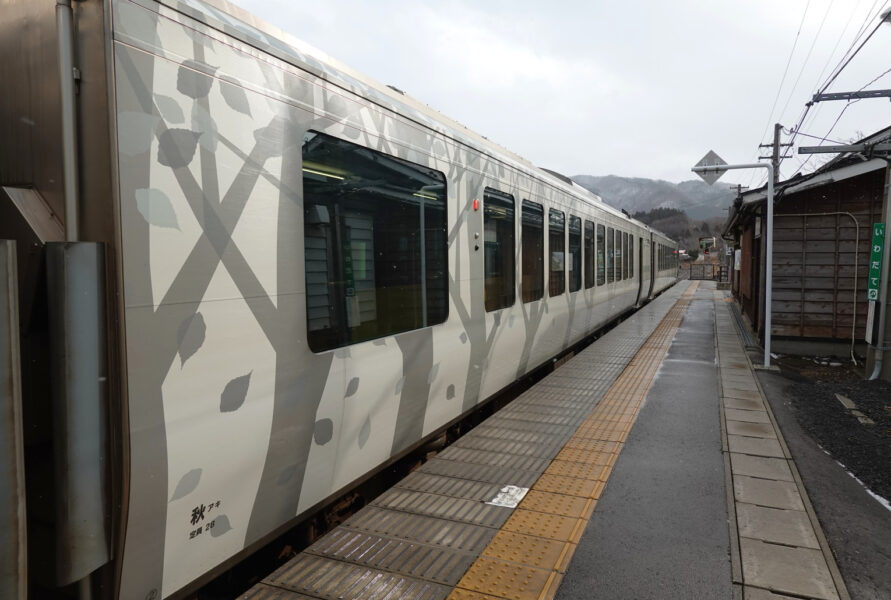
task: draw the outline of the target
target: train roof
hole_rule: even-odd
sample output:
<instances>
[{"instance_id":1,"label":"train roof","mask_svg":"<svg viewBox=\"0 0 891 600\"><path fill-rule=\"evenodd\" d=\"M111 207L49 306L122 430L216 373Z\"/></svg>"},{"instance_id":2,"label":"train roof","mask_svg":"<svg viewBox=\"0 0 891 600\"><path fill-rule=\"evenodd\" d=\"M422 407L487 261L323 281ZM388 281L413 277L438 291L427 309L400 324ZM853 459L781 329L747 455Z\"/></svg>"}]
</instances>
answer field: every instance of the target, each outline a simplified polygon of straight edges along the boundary
<instances>
[{"instance_id":1,"label":"train roof","mask_svg":"<svg viewBox=\"0 0 891 600\"><path fill-rule=\"evenodd\" d=\"M185 14L274 56L287 63L312 73L322 79L359 95L380 106L448 136L458 142L489 154L493 158L524 171L554 187L559 188L616 216L630 221L645 229L655 231L651 227L608 205L597 195L564 176L536 166L528 160L496 143L392 86L383 84L353 69L322 51L252 14L227 0L157 0L162 4Z\"/></svg>"}]
</instances>

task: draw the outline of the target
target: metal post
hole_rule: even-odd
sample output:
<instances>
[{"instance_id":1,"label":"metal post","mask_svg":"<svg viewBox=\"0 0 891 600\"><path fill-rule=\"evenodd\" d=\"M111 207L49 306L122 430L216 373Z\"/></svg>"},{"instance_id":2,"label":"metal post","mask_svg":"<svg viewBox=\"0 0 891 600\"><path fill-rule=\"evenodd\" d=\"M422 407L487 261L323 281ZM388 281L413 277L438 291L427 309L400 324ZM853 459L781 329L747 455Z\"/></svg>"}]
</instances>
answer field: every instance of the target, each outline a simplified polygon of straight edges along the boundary
<instances>
[{"instance_id":1,"label":"metal post","mask_svg":"<svg viewBox=\"0 0 891 600\"><path fill-rule=\"evenodd\" d=\"M65 209L65 229L66 241L78 241L78 218L79 192L76 113L74 82L74 30L72 9L70 0L56 0L56 19L57 29L62 133L63 182Z\"/></svg>"},{"instance_id":2,"label":"metal post","mask_svg":"<svg viewBox=\"0 0 891 600\"><path fill-rule=\"evenodd\" d=\"M883 362L886 340L885 336L886 318L889 301L888 289L889 263L891 259L891 237L888 233L888 226L891 221L891 162L886 159L887 163L884 191L884 220L886 228L884 243L879 293L879 324L878 335L874 349L874 368L868 379L873 380L880 377L883 369Z\"/></svg>"},{"instance_id":3,"label":"metal post","mask_svg":"<svg viewBox=\"0 0 891 600\"><path fill-rule=\"evenodd\" d=\"M21 358L20 354L16 241L0 240L0 458L0 540L0 597L12 600L24 600L27 596L27 555L26 510L24 467L24 443L22 417L21 378Z\"/></svg>"},{"instance_id":4,"label":"metal post","mask_svg":"<svg viewBox=\"0 0 891 600\"><path fill-rule=\"evenodd\" d=\"M772 327L772 279L773 245L774 191L774 180L775 172L772 164L762 165L768 169L767 200L767 229L766 252L765 297L765 328L764 359L763 363L765 368L770 368L770 351Z\"/></svg>"},{"instance_id":5,"label":"metal post","mask_svg":"<svg viewBox=\"0 0 891 600\"><path fill-rule=\"evenodd\" d=\"M765 335L763 368L770 368L771 319L772 274L773 230L774 176L775 172L773 164L767 163L748 163L735 165L725 164L717 164L693 167L692 171L698 173L721 173L726 170L762 168L768 170L767 187L767 214L765 288Z\"/></svg>"}]
</instances>

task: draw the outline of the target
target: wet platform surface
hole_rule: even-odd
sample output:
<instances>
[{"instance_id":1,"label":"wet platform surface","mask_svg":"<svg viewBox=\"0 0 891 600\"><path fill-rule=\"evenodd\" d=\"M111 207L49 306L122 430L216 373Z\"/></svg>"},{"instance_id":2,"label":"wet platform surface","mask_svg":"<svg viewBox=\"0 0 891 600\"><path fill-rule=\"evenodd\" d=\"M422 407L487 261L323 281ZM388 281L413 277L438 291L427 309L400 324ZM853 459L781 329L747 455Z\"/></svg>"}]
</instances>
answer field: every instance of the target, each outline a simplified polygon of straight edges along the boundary
<instances>
[{"instance_id":1,"label":"wet platform surface","mask_svg":"<svg viewBox=\"0 0 891 600\"><path fill-rule=\"evenodd\" d=\"M724 293L707 284L681 282L626 320L242 596L251 599L417 598L422 599L664 598L669 597L748 598L847 598L845 591L790 458L763 398L740 340Z\"/></svg>"}]
</instances>

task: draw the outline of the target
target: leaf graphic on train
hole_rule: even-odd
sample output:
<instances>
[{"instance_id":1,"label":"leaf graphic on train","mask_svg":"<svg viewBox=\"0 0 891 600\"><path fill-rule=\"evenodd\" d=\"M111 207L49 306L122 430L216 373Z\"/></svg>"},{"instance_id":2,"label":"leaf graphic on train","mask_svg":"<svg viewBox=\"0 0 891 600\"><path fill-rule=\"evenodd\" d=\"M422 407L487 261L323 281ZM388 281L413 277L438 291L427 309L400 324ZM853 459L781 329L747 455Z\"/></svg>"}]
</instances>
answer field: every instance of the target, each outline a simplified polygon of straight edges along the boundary
<instances>
[{"instance_id":1,"label":"leaf graphic on train","mask_svg":"<svg viewBox=\"0 0 891 600\"><path fill-rule=\"evenodd\" d=\"M194 315L184 320L180 325L178 331L178 350L181 361L181 366L200 349L205 340L206 328L205 322L202 314L199 312Z\"/></svg>"},{"instance_id":2,"label":"leaf graphic on train","mask_svg":"<svg viewBox=\"0 0 891 600\"><path fill-rule=\"evenodd\" d=\"M219 136L216 123L212 116L199 104L194 104L191 114L191 121L192 129L201 136L197 142L205 149L211 151L216 151Z\"/></svg>"},{"instance_id":3,"label":"leaf graphic on train","mask_svg":"<svg viewBox=\"0 0 891 600\"><path fill-rule=\"evenodd\" d=\"M314 440L317 445L326 445L333 437L333 421L328 418L322 419L315 422L314 431Z\"/></svg>"},{"instance_id":4,"label":"leaf graphic on train","mask_svg":"<svg viewBox=\"0 0 891 600\"><path fill-rule=\"evenodd\" d=\"M152 188L150 189L142 188L136 190L134 194L136 201L137 210L149 224L158 227L175 229L180 230L178 220L175 211L171 202L167 195L161 190Z\"/></svg>"},{"instance_id":5,"label":"leaf graphic on train","mask_svg":"<svg viewBox=\"0 0 891 600\"><path fill-rule=\"evenodd\" d=\"M210 530L211 535L215 538L223 535L232 529L230 522L227 515L223 514L218 516L214 519L214 526Z\"/></svg>"},{"instance_id":6,"label":"leaf graphic on train","mask_svg":"<svg viewBox=\"0 0 891 600\"><path fill-rule=\"evenodd\" d=\"M251 111L248 99L244 89L237 85L227 82L220 85L220 90L224 100L229 107L236 111L251 117Z\"/></svg>"},{"instance_id":7,"label":"leaf graphic on train","mask_svg":"<svg viewBox=\"0 0 891 600\"><path fill-rule=\"evenodd\" d=\"M198 137L202 134L186 129L168 129L161 133L158 138L159 142L158 155L157 159L160 164L174 168L186 167L193 159L197 145Z\"/></svg>"},{"instance_id":8,"label":"leaf graphic on train","mask_svg":"<svg viewBox=\"0 0 891 600\"><path fill-rule=\"evenodd\" d=\"M210 76L201 71L209 71L212 76L218 68L191 60L187 60L178 68L177 83L177 90L183 94L194 99L206 97L209 93L213 83L214 79Z\"/></svg>"},{"instance_id":9,"label":"leaf graphic on train","mask_svg":"<svg viewBox=\"0 0 891 600\"><path fill-rule=\"evenodd\" d=\"M233 412L242 406L245 401L250 382L252 371L247 374L233 379L226 385L221 395L220 404L220 412Z\"/></svg>"},{"instance_id":10,"label":"leaf graphic on train","mask_svg":"<svg viewBox=\"0 0 891 600\"><path fill-rule=\"evenodd\" d=\"M191 470L181 477L169 501L172 502L188 495L196 489L200 481L202 474L202 468L197 468Z\"/></svg>"},{"instance_id":11,"label":"leaf graphic on train","mask_svg":"<svg viewBox=\"0 0 891 600\"><path fill-rule=\"evenodd\" d=\"M370 437L371 431L371 425L370 416L367 416L366 419L361 428L358 437L358 444L360 449L364 448L365 445Z\"/></svg>"},{"instance_id":12,"label":"leaf graphic on train","mask_svg":"<svg viewBox=\"0 0 891 600\"><path fill-rule=\"evenodd\" d=\"M149 151L155 136L155 129L160 120L157 116L140 112L122 111L118 116L119 131L118 140L118 148L121 153L128 156L137 156Z\"/></svg>"},{"instance_id":13,"label":"leaf graphic on train","mask_svg":"<svg viewBox=\"0 0 891 600\"><path fill-rule=\"evenodd\" d=\"M447 388L446 395L446 400L450 400L454 398L456 394L455 390L455 386L454 384L450 384Z\"/></svg>"},{"instance_id":14,"label":"leaf graphic on train","mask_svg":"<svg viewBox=\"0 0 891 600\"><path fill-rule=\"evenodd\" d=\"M345 398L351 397L357 392L359 385L359 377L353 377L348 384L344 397Z\"/></svg>"},{"instance_id":15,"label":"leaf graphic on train","mask_svg":"<svg viewBox=\"0 0 891 600\"><path fill-rule=\"evenodd\" d=\"M154 97L156 106L162 117L168 124L177 125L184 123L185 119L184 112L176 100L166 95L156 94Z\"/></svg>"},{"instance_id":16,"label":"leaf graphic on train","mask_svg":"<svg viewBox=\"0 0 891 600\"><path fill-rule=\"evenodd\" d=\"M285 148L294 144L298 141L297 131L293 123L282 117L277 116L272 119L268 125L254 131L254 137L259 149L268 157L273 157L280 156ZM298 139L302 140L302 136Z\"/></svg>"},{"instance_id":17,"label":"leaf graphic on train","mask_svg":"<svg viewBox=\"0 0 891 600\"><path fill-rule=\"evenodd\" d=\"M437 363L433 365L428 374L427 381L428 385L432 384L436 378L438 374L440 363Z\"/></svg>"}]
</instances>

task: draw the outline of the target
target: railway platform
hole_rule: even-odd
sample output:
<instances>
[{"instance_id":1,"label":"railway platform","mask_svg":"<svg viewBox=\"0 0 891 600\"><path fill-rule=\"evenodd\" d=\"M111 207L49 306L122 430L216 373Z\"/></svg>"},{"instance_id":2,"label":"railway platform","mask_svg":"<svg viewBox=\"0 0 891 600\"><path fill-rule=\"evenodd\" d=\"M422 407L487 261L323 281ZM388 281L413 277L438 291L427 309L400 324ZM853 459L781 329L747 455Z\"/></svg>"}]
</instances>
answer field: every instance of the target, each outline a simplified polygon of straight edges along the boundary
<instances>
[{"instance_id":1,"label":"railway platform","mask_svg":"<svg viewBox=\"0 0 891 600\"><path fill-rule=\"evenodd\" d=\"M388 599L520 600L602 598L742 598L759 600L789 598L846 599L848 594L795 465L748 358L726 295L711 282L681 281L578 354L243 595L245 600Z\"/></svg>"}]
</instances>

